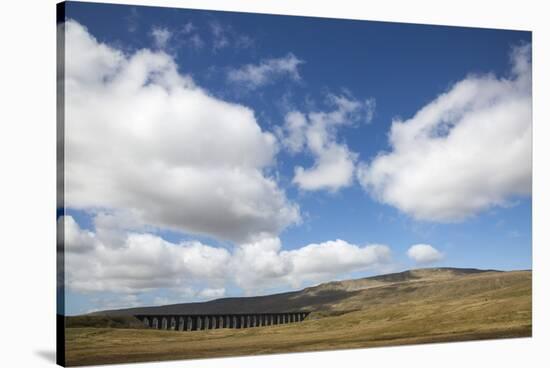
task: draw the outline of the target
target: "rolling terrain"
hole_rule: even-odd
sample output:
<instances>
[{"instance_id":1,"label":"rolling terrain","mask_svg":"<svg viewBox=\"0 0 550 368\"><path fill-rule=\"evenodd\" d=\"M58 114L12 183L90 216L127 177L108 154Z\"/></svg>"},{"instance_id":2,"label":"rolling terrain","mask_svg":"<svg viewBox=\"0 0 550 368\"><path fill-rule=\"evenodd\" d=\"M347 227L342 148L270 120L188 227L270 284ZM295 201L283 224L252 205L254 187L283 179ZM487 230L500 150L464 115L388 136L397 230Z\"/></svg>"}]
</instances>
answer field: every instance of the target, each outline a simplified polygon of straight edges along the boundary
<instances>
[{"instance_id":1,"label":"rolling terrain","mask_svg":"<svg viewBox=\"0 0 550 368\"><path fill-rule=\"evenodd\" d=\"M498 338L531 336L532 271L517 271L505 272L468 269L436 268L415 270L354 280L330 282L294 292L247 298L225 298L203 303L191 303L97 312L91 315L67 317L67 329L66 356L68 365L78 365L212 357L366 347ZM303 323L245 329L226 329L186 332L143 329L132 314L179 313L196 313L273 312L287 310L307 310L312 312Z\"/></svg>"}]
</instances>

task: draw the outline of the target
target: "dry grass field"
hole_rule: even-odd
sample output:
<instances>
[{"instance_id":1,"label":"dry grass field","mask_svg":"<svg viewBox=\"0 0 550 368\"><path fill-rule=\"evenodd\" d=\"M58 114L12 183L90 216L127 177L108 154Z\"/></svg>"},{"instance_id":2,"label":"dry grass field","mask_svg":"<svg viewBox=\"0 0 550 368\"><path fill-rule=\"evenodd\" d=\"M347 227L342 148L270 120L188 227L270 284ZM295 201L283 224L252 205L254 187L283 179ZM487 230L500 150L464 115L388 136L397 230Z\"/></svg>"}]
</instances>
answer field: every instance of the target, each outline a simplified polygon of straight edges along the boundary
<instances>
[{"instance_id":1,"label":"dry grass field","mask_svg":"<svg viewBox=\"0 0 550 368\"><path fill-rule=\"evenodd\" d=\"M337 298L334 303L315 309L303 323L243 329L225 329L185 332L132 328L77 327L67 328L66 357L68 366L213 357L354 348L425 343L532 336L532 295L530 271L469 273L459 273L438 269L411 271L414 277L398 278L374 278L323 284L317 287L305 289L303 293L311 294L345 290L349 292L347 298Z\"/></svg>"}]
</instances>

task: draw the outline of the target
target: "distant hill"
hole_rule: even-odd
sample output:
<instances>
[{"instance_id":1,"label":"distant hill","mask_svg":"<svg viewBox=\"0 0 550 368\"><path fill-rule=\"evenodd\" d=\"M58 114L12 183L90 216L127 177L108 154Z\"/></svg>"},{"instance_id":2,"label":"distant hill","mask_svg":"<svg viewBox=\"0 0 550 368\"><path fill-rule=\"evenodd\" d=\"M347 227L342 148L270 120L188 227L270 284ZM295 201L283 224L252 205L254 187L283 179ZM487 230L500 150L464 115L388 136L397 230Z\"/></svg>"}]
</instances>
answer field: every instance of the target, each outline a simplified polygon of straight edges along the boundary
<instances>
[{"instance_id":1,"label":"distant hill","mask_svg":"<svg viewBox=\"0 0 550 368\"><path fill-rule=\"evenodd\" d=\"M111 317L130 316L138 314L200 314L243 313L264 313L305 310L315 312L322 315L335 315L357 309L361 307L349 302L368 289L401 285L418 285L464 278L485 273L501 274L501 271L491 270L448 268L426 268L357 279L324 283L298 291L261 296L224 298L204 302L186 303L158 306L99 311L91 314L93 316L107 316Z\"/></svg>"},{"instance_id":2,"label":"distant hill","mask_svg":"<svg viewBox=\"0 0 550 368\"><path fill-rule=\"evenodd\" d=\"M226 298L200 303L190 303L156 307L125 309L67 318L67 362L71 365L107 364L157 360L203 358L227 356L352 348L532 336L532 272L436 268L414 270L353 280L330 282L294 292L248 298ZM304 321L298 324L286 324L260 328L207 330L190 333L145 328L132 314L137 313L203 313L299 310L312 311Z\"/></svg>"}]
</instances>

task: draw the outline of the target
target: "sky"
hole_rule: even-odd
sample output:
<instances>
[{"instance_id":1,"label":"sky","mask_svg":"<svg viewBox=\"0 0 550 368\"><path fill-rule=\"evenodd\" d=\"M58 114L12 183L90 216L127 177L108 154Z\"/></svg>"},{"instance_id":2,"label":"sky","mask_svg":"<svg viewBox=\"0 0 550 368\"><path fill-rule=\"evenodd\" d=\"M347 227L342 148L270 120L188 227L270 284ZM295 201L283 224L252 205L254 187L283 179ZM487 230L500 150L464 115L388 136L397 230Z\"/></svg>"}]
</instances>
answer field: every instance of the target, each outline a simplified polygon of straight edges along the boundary
<instances>
[{"instance_id":1,"label":"sky","mask_svg":"<svg viewBox=\"0 0 550 368\"><path fill-rule=\"evenodd\" d=\"M299 289L323 282L426 267L459 267L507 270L531 269L532 110L530 32L145 7L71 2L66 4L65 39L65 207L57 221L65 236L65 313L70 315L105 309L199 301L223 297L258 295Z\"/></svg>"}]
</instances>

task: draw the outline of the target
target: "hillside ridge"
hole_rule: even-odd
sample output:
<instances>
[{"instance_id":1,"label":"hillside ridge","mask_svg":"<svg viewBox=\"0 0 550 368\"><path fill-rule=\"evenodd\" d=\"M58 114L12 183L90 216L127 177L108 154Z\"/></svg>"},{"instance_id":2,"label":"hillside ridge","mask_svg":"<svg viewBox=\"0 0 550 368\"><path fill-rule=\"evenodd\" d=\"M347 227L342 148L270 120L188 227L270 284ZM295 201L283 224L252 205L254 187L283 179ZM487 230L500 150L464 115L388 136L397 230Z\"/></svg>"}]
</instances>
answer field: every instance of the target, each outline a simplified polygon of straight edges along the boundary
<instances>
[{"instance_id":1,"label":"hillside ridge","mask_svg":"<svg viewBox=\"0 0 550 368\"><path fill-rule=\"evenodd\" d=\"M427 268L413 269L399 272L354 279L326 282L300 290L266 295L245 297L229 297L200 302L181 303L158 306L150 306L100 311L87 314L94 316L129 316L139 314L207 314L230 313L266 313L305 310L312 311L321 311L331 309L340 302L350 298L366 289L396 285L405 283L434 282L491 273L520 272L514 271L484 270L469 268L460 268L443 267L439 268Z\"/></svg>"}]
</instances>

